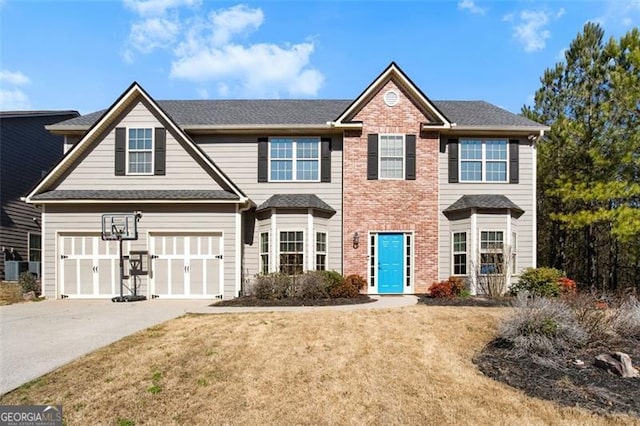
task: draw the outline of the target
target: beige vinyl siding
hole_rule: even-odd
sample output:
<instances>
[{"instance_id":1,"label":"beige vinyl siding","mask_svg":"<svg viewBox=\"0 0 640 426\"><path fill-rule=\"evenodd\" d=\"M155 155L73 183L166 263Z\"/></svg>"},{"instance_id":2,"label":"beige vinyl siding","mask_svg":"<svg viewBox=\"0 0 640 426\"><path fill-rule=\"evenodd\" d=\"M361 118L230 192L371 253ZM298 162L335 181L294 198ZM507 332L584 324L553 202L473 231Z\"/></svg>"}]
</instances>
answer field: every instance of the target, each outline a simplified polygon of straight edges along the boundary
<instances>
[{"instance_id":1,"label":"beige vinyl siding","mask_svg":"<svg viewBox=\"0 0 640 426\"><path fill-rule=\"evenodd\" d=\"M327 183L317 182L275 182L257 183L257 137L267 137L272 135L238 136L227 136L193 135L194 140L234 183L238 185L257 206L274 194L303 194L310 193L315 194L333 208L336 212L331 218L327 219L328 245L327 262L327 269L342 272L342 148L342 136L333 136L333 149L331 159L331 182ZM265 228L260 224L255 227L253 245L245 245L244 250L245 257L244 264L245 278L251 278L258 272L259 264L259 257L258 246L260 230ZM277 225L280 230L282 214L277 215ZM325 136L323 135L308 135L312 136ZM307 227L301 228L306 231Z\"/></svg>"},{"instance_id":2,"label":"beige vinyl siding","mask_svg":"<svg viewBox=\"0 0 640 426\"><path fill-rule=\"evenodd\" d=\"M451 221L441 212L464 195L485 194L499 194L507 196L514 203L524 210L524 214L512 220L512 229L518 233L518 265L522 269L533 265L533 237L535 230L534 217L535 205L533 160L535 155L535 149L527 139L520 139L519 152L519 184L499 183L448 183L448 152L439 152L439 246L441 250L451 247ZM440 256L439 263L440 279L446 279L450 270L450 256ZM478 221L477 228L484 229L485 224L490 225L494 219L487 219L483 222ZM500 228L506 230L506 216L499 220L502 224ZM452 136L440 135L444 142Z\"/></svg>"},{"instance_id":3,"label":"beige vinyl siding","mask_svg":"<svg viewBox=\"0 0 640 426\"><path fill-rule=\"evenodd\" d=\"M79 190L88 189L101 190L134 189L193 189L212 190L221 188L209 175L177 141L170 132L166 132L166 175L160 176L115 176L115 129L112 129L86 156L56 188L62 190ZM138 103L115 127L140 128L148 128L163 127L160 123L142 103Z\"/></svg>"},{"instance_id":4,"label":"beige vinyl siding","mask_svg":"<svg viewBox=\"0 0 640 426\"><path fill-rule=\"evenodd\" d=\"M236 296L236 256L235 205L200 205L177 204L179 205L143 205L143 215L138 225L139 239L124 247L131 250L148 250L149 232L183 233L194 232L222 232L224 240L224 298L232 298ZM130 212L141 209L139 205L114 204L112 205L47 205L44 213L45 229L46 235L43 235L44 269L44 294L49 298L57 297L56 278L59 255L57 234L83 232L100 235L101 229L101 214L108 212Z\"/></svg>"}]
</instances>

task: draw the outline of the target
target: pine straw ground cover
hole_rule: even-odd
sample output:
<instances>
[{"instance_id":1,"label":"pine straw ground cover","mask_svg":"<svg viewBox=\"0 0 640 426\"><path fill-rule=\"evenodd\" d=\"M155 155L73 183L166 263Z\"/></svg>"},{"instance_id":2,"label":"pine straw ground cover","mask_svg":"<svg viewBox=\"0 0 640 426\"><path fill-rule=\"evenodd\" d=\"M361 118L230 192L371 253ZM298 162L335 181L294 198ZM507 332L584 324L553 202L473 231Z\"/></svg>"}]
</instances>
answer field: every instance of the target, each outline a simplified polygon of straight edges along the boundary
<instances>
[{"instance_id":1,"label":"pine straw ground cover","mask_svg":"<svg viewBox=\"0 0 640 426\"><path fill-rule=\"evenodd\" d=\"M95 352L2 397L0 404L61 403L67 424L493 424L630 424L636 420L627 416L603 416L580 409L561 407L551 402L528 397L522 392L484 376L472 363L472 359L495 334L498 321L509 311L504 308L417 307L376 311L319 311L307 313L272 313L189 315L140 332Z\"/></svg>"}]
</instances>

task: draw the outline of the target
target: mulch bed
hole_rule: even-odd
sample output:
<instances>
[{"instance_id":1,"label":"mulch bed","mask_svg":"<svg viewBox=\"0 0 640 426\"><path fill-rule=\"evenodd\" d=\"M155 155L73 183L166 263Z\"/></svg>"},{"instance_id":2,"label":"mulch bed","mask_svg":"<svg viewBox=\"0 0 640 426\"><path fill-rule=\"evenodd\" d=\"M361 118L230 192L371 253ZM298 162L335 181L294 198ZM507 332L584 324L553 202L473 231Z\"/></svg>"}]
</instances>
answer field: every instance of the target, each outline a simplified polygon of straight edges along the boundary
<instances>
[{"instance_id":1,"label":"mulch bed","mask_svg":"<svg viewBox=\"0 0 640 426\"><path fill-rule=\"evenodd\" d=\"M419 303L432 306L461 306L484 307L508 307L512 306L513 297L486 298L477 296L473 297L459 298L436 298L426 295L422 296L419 296Z\"/></svg>"},{"instance_id":2,"label":"mulch bed","mask_svg":"<svg viewBox=\"0 0 640 426\"><path fill-rule=\"evenodd\" d=\"M615 348L592 348L584 349L570 356L553 358L542 360L531 357L515 359L510 357L510 351L501 340L496 339L488 344L481 352L474 357L473 361L485 375L513 387L520 389L530 396L553 401L561 405L584 408L603 414L617 413L640 417L640 378L621 378L594 365L595 357L602 353L618 351L628 353L637 368L640 363L640 345L631 342L623 343ZM478 297L458 298L435 298L428 296L420 296L419 303L432 306L510 307L513 301L513 297L491 298ZM584 361L584 365L581 369L573 363L577 359Z\"/></svg>"},{"instance_id":3,"label":"mulch bed","mask_svg":"<svg viewBox=\"0 0 640 426\"><path fill-rule=\"evenodd\" d=\"M619 351L627 353L637 365L640 360L640 348L632 343L624 344L612 350L605 348L594 348L582 350L570 357L561 357L548 360L553 361L555 365L542 365L549 363L537 361L533 358L515 359L509 358L509 351L500 340L494 340L485 347L483 351L476 355L473 361L485 375L524 391L527 395L552 401L565 406L573 406L588 409L603 414L622 413L640 418L640 378L622 378L597 367L593 363L596 355L607 352ZM572 363L577 359L584 361L584 367L580 368Z\"/></svg>"},{"instance_id":4,"label":"mulch bed","mask_svg":"<svg viewBox=\"0 0 640 426\"><path fill-rule=\"evenodd\" d=\"M361 295L354 298L313 299L293 299L291 298L275 300L258 299L251 296L244 296L233 299L226 300L210 305L212 307L262 307L285 306L323 306L346 305L361 304L374 302L375 300L365 295Z\"/></svg>"}]
</instances>

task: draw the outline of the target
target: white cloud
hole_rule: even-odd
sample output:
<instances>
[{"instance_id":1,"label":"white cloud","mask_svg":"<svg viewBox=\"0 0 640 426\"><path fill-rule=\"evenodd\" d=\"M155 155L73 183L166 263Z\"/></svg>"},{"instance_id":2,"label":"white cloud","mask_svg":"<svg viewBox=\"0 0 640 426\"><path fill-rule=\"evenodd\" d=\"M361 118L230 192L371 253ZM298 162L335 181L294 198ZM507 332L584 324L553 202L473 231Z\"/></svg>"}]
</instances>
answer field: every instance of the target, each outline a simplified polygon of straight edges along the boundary
<instances>
[{"instance_id":1,"label":"white cloud","mask_svg":"<svg viewBox=\"0 0 640 426\"><path fill-rule=\"evenodd\" d=\"M22 72L18 71L13 72L8 70L0 70L0 83L6 83L10 85L22 85L26 84L30 82L29 78L24 74Z\"/></svg>"},{"instance_id":2,"label":"white cloud","mask_svg":"<svg viewBox=\"0 0 640 426\"><path fill-rule=\"evenodd\" d=\"M129 37L129 42L132 47L142 53L149 53L156 49L166 47L172 45L175 41L179 31L179 25L177 21L173 21L165 18L151 18L137 22L132 25Z\"/></svg>"},{"instance_id":3,"label":"white cloud","mask_svg":"<svg viewBox=\"0 0 640 426\"><path fill-rule=\"evenodd\" d=\"M478 6L475 4L473 0L462 0L458 2L457 6L459 10L467 10L471 13L474 14L483 15L486 13L486 9Z\"/></svg>"},{"instance_id":4,"label":"white cloud","mask_svg":"<svg viewBox=\"0 0 640 426\"><path fill-rule=\"evenodd\" d=\"M302 43L283 48L274 44L256 44L245 47L237 44L229 44L221 47L203 46L198 50L178 58L172 65L171 77L201 82L224 80L224 85L218 85L218 95L225 96L232 92L243 96L262 97L279 97L285 94L291 96L299 95L312 96L316 95L324 79L320 72L309 67L309 58L314 49L313 43Z\"/></svg>"},{"instance_id":5,"label":"white cloud","mask_svg":"<svg viewBox=\"0 0 640 426\"><path fill-rule=\"evenodd\" d=\"M520 22L516 25L514 34L517 40L522 43L526 52L534 52L544 49L546 45L546 41L550 36L550 31L544 28L547 26L550 20L548 14L542 11L532 11L524 10L519 14Z\"/></svg>"},{"instance_id":6,"label":"white cloud","mask_svg":"<svg viewBox=\"0 0 640 426\"><path fill-rule=\"evenodd\" d=\"M198 0L124 0L126 7L138 14L138 20L132 23L128 39L122 51L123 61L132 63L136 54L149 54L162 48L172 53L170 77L198 83L196 91L201 98L209 97L209 89L214 90L218 96L276 97L287 96L316 96L324 80L323 75L310 65L310 58L315 49L315 43L311 40L295 43L248 43L244 40L251 34L259 30L265 21L263 9L240 5L215 10L206 15L197 9L191 16L179 17L180 7L199 5Z\"/></svg>"},{"instance_id":7,"label":"white cloud","mask_svg":"<svg viewBox=\"0 0 640 426\"><path fill-rule=\"evenodd\" d=\"M200 0L124 0L124 6L143 17L155 17L162 16L170 9L174 9L183 6L188 6L193 7L201 4Z\"/></svg>"},{"instance_id":8,"label":"white cloud","mask_svg":"<svg viewBox=\"0 0 640 426\"><path fill-rule=\"evenodd\" d=\"M30 83L30 79L23 73L19 71L12 71L4 69L0 71L0 110L25 110L31 107L29 99L27 95L19 86L23 86Z\"/></svg>"},{"instance_id":9,"label":"white cloud","mask_svg":"<svg viewBox=\"0 0 640 426\"><path fill-rule=\"evenodd\" d=\"M562 17L566 12L567 11L563 8L560 8L557 12L555 16L556 19L558 19Z\"/></svg>"},{"instance_id":10,"label":"white cloud","mask_svg":"<svg viewBox=\"0 0 640 426\"><path fill-rule=\"evenodd\" d=\"M0 89L0 110L8 111L9 110L27 110L31 108L29 99L27 95L19 89L15 88L10 90Z\"/></svg>"}]
</instances>

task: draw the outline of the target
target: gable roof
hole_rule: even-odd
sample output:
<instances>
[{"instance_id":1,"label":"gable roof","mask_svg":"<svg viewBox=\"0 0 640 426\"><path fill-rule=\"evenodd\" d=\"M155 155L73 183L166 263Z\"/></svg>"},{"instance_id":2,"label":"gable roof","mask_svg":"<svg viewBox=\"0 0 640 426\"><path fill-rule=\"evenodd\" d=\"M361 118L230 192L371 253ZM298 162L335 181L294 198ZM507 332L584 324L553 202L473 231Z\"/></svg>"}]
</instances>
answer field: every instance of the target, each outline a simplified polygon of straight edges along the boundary
<instances>
[{"instance_id":1,"label":"gable roof","mask_svg":"<svg viewBox=\"0 0 640 426\"><path fill-rule=\"evenodd\" d=\"M100 118L96 120L79 142L70 149L60 161L34 188L25 198L26 203L35 201L34 196L39 193L50 189L49 185L54 184L81 156L91 144L103 134L120 114L136 101L140 100L167 126L167 130L172 132L196 154L206 167L224 183L227 189L238 196L239 202L244 203L249 199L215 164L202 150L173 120L170 116L165 113L137 82L133 82L129 88L116 100L112 106L101 114Z\"/></svg>"},{"instance_id":2,"label":"gable roof","mask_svg":"<svg viewBox=\"0 0 640 426\"><path fill-rule=\"evenodd\" d=\"M436 106L411 80L400 68L395 62L392 62L336 119L331 123L337 127L343 127L349 124L353 118L388 81L392 80L399 86L406 91L423 110L433 115L435 122L430 124L445 128L451 128L451 122Z\"/></svg>"}]
</instances>

